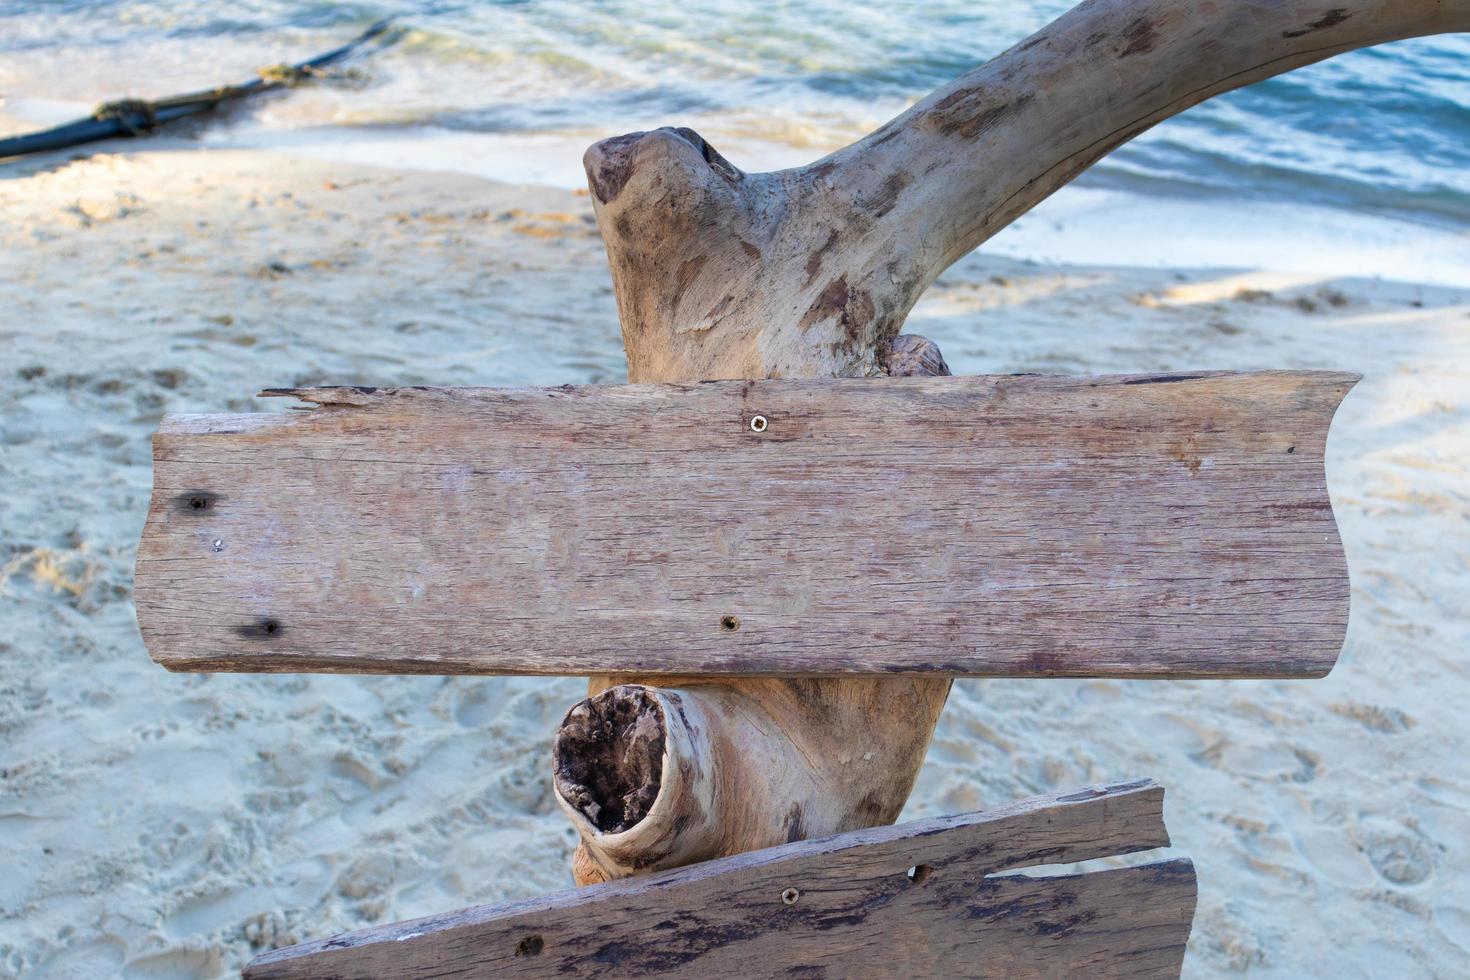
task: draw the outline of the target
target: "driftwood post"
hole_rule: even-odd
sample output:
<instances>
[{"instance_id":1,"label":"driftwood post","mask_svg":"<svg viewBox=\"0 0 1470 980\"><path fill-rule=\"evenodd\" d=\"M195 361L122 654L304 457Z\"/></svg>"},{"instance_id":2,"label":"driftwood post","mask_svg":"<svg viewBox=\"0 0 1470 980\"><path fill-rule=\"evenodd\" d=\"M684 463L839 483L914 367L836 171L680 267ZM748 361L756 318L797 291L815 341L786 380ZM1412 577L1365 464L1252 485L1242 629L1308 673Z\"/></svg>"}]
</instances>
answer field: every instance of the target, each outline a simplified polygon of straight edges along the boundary
<instances>
[{"instance_id":1,"label":"driftwood post","mask_svg":"<svg viewBox=\"0 0 1470 980\"><path fill-rule=\"evenodd\" d=\"M944 269L1116 147L1147 128L1214 95L1356 48L1417 35L1470 30L1470 4L1461 0L1224 0L1186 4L1157 0L1090 0L1000 56L942 88L864 139L806 167L773 173L743 174L690 129L666 129L608 139L590 148L584 160L614 279L632 382L948 373L934 344L898 332L919 295ZM818 835L891 822L905 803L950 686L945 678L744 679L592 677L588 699L571 708L555 740L557 796L583 837L573 867L579 884L643 873Z\"/></svg>"}]
</instances>

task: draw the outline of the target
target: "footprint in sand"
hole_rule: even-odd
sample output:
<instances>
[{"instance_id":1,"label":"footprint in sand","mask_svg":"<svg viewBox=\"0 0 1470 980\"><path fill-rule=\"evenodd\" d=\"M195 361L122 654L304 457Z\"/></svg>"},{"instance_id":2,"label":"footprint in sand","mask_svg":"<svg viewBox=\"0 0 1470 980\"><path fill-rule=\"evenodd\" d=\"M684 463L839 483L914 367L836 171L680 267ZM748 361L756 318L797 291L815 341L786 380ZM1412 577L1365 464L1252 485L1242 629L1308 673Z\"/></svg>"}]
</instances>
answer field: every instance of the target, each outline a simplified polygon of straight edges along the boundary
<instances>
[{"instance_id":1,"label":"footprint in sand","mask_svg":"<svg viewBox=\"0 0 1470 980\"><path fill-rule=\"evenodd\" d=\"M1163 713L1151 717L1148 729L1154 740L1154 750L1162 755L1178 753L1203 768L1220 768L1222 755L1233 745L1223 732L1199 720L1172 713Z\"/></svg>"},{"instance_id":2,"label":"footprint in sand","mask_svg":"<svg viewBox=\"0 0 1470 980\"><path fill-rule=\"evenodd\" d=\"M969 766L979 763L979 755L972 741L961 738L936 737L931 743L926 764Z\"/></svg>"},{"instance_id":3,"label":"footprint in sand","mask_svg":"<svg viewBox=\"0 0 1470 980\"><path fill-rule=\"evenodd\" d=\"M383 853L371 853L358 858L338 876L335 885L337 893L348 899L359 900L384 894L392 887L396 879L396 864L392 857Z\"/></svg>"},{"instance_id":4,"label":"footprint in sand","mask_svg":"<svg viewBox=\"0 0 1470 980\"><path fill-rule=\"evenodd\" d=\"M521 753L517 762L503 771L495 782L497 802L511 812L529 815L546 815L556 812L557 804L549 782L544 776L552 764L549 754L542 751L533 741Z\"/></svg>"},{"instance_id":5,"label":"footprint in sand","mask_svg":"<svg viewBox=\"0 0 1470 980\"><path fill-rule=\"evenodd\" d=\"M184 950L171 951L138 959L127 964L122 973L123 980L202 980L218 976L222 969L218 950Z\"/></svg>"},{"instance_id":6,"label":"footprint in sand","mask_svg":"<svg viewBox=\"0 0 1470 980\"><path fill-rule=\"evenodd\" d=\"M1436 908L1433 913L1434 922L1446 939L1465 952L1470 952L1470 913L1458 904L1445 904Z\"/></svg>"},{"instance_id":7,"label":"footprint in sand","mask_svg":"<svg viewBox=\"0 0 1470 980\"><path fill-rule=\"evenodd\" d=\"M492 678L487 680L476 682L461 694L453 716L462 727L473 729L481 728L495 719L504 707L505 678Z\"/></svg>"},{"instance_id":8,"label":"footprint in sand","mask_svg":"<svg viewBox=\"0 0 1470 980\"><path fill-rule=\"evenodd\" d=\"M178 941L195 940L212 935L218 931L243 922L263 909L271 908L275 903L273 897L265 889L228 887L222 890L185 900L163 921L163 932L171 939Z\"/></svg>"},{"instance_id":9,"label":"footprint in sand","mask_svg":"<svg viewBox=\"0 0 1470 980\"><path fill-rule=\"evenodd\" d=\"M1376 818L1364 820L1362 827L1362 846L1374 868L1383 879L1396 886L1405 887L1417 885L1428 879L1434 870L1435 861L1432 845L1420 833L1397 822Z\"/></svg>"},{"instance_id":10,"label":"footprint in sand","mask_svg":"<svg viewBox=\"0 0 1470 980\"><path fill-rule=\"evenodd\" d=\"M41 965L31 976L38 980L90 980L95 977L115 976L124 956L124 946L122 942L109 938L66 951Z\"/></svg>"},{"instance_id":11,"label":"footprint in sand","mask_svg":"<svg viewBox=\"0 0 1470 980\"><path fill-rule=\"evenodd\" d=\"M1375 870L1346 827L1307 827L1293 835L1293 844L1308 866L1325 880L1344 889L1366 888L1372 884Z\"/></svg>"}]
</instances>

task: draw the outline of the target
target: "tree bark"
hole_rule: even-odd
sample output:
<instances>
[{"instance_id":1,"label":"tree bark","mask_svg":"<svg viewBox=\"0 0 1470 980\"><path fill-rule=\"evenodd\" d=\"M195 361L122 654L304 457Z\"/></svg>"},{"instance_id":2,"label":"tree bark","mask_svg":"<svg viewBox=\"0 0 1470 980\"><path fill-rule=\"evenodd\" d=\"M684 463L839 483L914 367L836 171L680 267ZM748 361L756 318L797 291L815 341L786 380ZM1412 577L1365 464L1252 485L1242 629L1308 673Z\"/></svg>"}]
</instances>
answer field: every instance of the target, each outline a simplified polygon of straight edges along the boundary
<instances>
[{"instance_id":1,"label":"tree bark","mask_svg":"<svg viewBox=\"0 0 1470 980\"><path fill-rule=\"evenodd\" d=\"M934 93L865 138L808 166L772 173L743 174L690 129L665 129L608 139L589 148L584 161L613 276L632 382L744 378L874 376L887 373L948 373L934 345L897 333L920 294L944 269L1124 142L1159 122L1214 95L1359 47L1419 35L1470 30L1468 0L1221 0L1184 4L1163 0L1088 0L1035 35ZM575 868L579 883L627 875L895 819L907 796L949 688L947 679L707 680L592 678L589 699L572 708L555 742L557 795L582 836Z\"/></svg>"}]
</instances>

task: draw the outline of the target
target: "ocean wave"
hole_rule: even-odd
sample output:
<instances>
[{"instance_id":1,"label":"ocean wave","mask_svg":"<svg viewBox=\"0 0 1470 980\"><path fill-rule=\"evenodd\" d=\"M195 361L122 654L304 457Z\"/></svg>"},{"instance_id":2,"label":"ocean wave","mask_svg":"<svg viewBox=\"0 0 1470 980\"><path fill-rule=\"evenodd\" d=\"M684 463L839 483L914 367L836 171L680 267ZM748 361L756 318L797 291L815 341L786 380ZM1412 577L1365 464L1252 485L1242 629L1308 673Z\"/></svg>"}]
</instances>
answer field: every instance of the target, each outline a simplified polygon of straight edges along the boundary
<instances>
[{"instance_id":1,"label":"ocean wave","mask_svg":"<svg viewBox=\"0 0 1470 980\"><path fill-rule=\"evenodd\" d=\"M102 3L3 0L0 4L0 84L9 96L43 95L85 101L213 84L253 66L328 47L360 24L396 12L409 29L403 41L363 66L369 84L292 96L260 111L260 125L282 127L427 125L450 131L533 134L606 132L693 122L729 139L762 141L821 154L866 133L929 90L1019 41L1070 6L1065 1L1020 5L998 0L941 0L918 11L885 3L814 0L774 6L698 0L580 4L559 0L411 4L211 0L118 0ZM1442 225L1470 221L1470 37L1444 35L1355 52L1219 97L1159 126L1118 151L1084 177L1084 183L1170 194L1237 195L1393 214Z\"/></svg>"}]
</instances>

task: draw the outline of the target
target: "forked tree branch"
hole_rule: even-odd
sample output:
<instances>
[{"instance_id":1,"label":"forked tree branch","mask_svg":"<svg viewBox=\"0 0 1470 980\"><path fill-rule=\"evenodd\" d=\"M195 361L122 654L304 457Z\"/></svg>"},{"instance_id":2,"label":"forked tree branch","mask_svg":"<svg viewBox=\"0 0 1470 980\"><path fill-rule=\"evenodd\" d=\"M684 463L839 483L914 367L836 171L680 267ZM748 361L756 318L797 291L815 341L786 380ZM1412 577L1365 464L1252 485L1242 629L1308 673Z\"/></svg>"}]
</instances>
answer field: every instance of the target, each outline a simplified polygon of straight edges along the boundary
<instances>
[{"instance_id":1,"label":"forked tree branch","mask_svg":"<svg viewBox=\"0 0 1470 980\"><path fill-rule=\"evenodd\" d=\"M1470 2L1457 0L1089 0L1011 49L938 90L864 139L807 166L773 173L742 173L690 129L666 129L608 139L590 148L584 159L617 290L632 381L873 375L882 372L877 354L896 334L920 293L946 268L1131 137L1209 97L1355 48L1418 35L1470 30Z\"/></svg>"},{"instance_id":2,"label":"forked tree branch","mask_svg":"<svg viewBox=\"0 0 1470 980\"><path fill-rule=\"evenodd\" d=\"M589 149L584 161L616 288L631 382L948 373L936 347L897 333L920 294L943 270L1128 139L1209 97L1359 47L1419 35L1470 30L1470 0L1088 0L1027 40L935 92L872 134L809 166L772 173L743 174L690 129L666 129L605 140ZM583 836L575 867L580 883L633 874L895 819L912 785L948 690L947 678L885 678L797 680L593 678L590 699L573 708L557 736L557 796Z\"/></svg>"}]
</instances>

